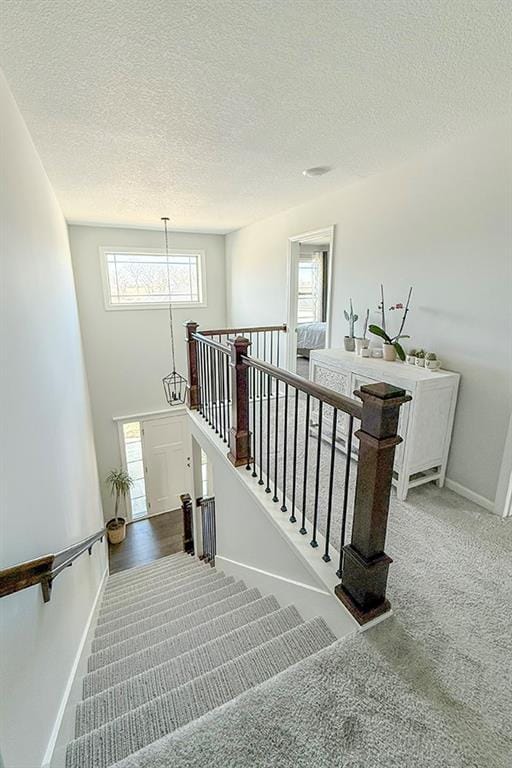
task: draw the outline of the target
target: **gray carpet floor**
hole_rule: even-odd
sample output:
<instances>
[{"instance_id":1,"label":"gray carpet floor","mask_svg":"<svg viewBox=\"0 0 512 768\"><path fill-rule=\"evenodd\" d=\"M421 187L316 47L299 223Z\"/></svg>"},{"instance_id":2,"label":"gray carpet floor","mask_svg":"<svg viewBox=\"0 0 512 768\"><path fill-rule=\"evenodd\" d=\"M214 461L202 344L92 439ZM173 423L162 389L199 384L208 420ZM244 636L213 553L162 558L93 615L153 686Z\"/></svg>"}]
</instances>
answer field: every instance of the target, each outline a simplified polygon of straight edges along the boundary
<instances>
[{"instance_id":1,"label":"gray carpet floor","mask_svg":"<svg viewBox=\"0 0 512 768\"><path fill-rule=\"evenodd\" d=\"M395 560L390 569L388 592L395 615L365 634L364 643L376 666L374 685L380 704L392 722L403 723L400 703L412 697L417 707L424 706L436 716L439 736L430 735L434 742L444 736L457 748L458 760L429 758L419 735L409 729L407 761L403 756L397 761L391 739L386 750L364 760L365 744L370 748L373 730L378 734L378 716L370 729L353 728L354 755L322 760L321 754L329 755L329 730L339 728L339 711L333 704L338 684L344 687L347 676L359 678L356 661L340 647L326 650L321 654L332 675L328 684L318 669L326 697L312 696L310 704L305 699L292 719L281 710L279 718L281 738L289 744L310 737L319 760L305 763L299 746L290 750L286 758L269 743L268 749L254 765L343 765L358 766L461 765L482 768L510 768L512 764L512 520L502 520L452 492L431 484L410 490L407 501L399 501L392 491L386 552ZM198 743L210 745L208 729L216 727L231 735L215 753L214 765L251 765L235 755L242 714L231 708L214 727L211 715L204 730L198 724ZM330 553L335 561L339 547L345 454L339 452L336 459L335 498L331 535L335 544ZM249 751L261 749L258 734L266 731L279 709L280 693L271 680L266 686L265 701L269 701L269 688L275 694L276 710L257 716L253 742L248 741L245 720L243 741ZM325 534L329 444L321 444L319 507L318 528ZM309 538L314 505L314 471L316 466L317 440L309 435L306 517ZM304 457L304 406L301 402L296 477L301 499ZM282 488L283 426L282 398L279 412L278 486ZM364 699L343 711L349 722L359 722ZM347 539L350 535L355 466L351 469ZM323 727L316 736L309 725L319 715ZM307 661L309 681L313 684L316 659ZM289 453L287 477L288 496L293 476ZM395 735L397 750L403 737L397 724ZM274 420L272 411L270 440L273 446ZM299 686L291 688L290 699L297 695ZM125 766L145 766L151 763L133 762ZM288 445L291 439L291 406ZM386 704L391 687L395 693ZM184 756L189 748L180 743Z\"/></svg>"}]
</instances>

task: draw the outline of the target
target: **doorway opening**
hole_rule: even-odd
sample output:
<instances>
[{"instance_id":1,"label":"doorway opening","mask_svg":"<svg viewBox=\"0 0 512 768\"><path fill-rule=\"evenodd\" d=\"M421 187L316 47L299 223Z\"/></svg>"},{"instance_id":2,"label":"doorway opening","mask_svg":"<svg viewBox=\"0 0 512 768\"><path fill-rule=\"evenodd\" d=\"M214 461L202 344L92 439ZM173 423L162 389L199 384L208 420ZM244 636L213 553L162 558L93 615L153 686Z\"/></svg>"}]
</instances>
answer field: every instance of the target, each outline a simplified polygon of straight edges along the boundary
<instances>
[{"instance_id":1,"label":"doorway opening","mask_svg":"<svg viewBox=\"0 0 512 768\"><path fill-rule=\"evenodd\" d=\"M129 499L130 505L130 516L133 521L147 516L148 512L144 466L142 448L142 431L141 422L137 421L124 423L122 426L123 431L124 451L126 470L134 482L130 489Z\"/></svg>"},{"instance_id":2,"label":"doorway opening","mask_svg":"<svg viewBox=\"0 0 512 768\"><path fill-rule=\"evenodd\" d=\"M297 235L289 239L288 268L289 279L288 316L289 339L287 364L290 370L308 378L309 374L309 358L311 350L327 348L330 343L332 255L334 232L334 226L325 229Z\"/></svg>"}]
</instances>

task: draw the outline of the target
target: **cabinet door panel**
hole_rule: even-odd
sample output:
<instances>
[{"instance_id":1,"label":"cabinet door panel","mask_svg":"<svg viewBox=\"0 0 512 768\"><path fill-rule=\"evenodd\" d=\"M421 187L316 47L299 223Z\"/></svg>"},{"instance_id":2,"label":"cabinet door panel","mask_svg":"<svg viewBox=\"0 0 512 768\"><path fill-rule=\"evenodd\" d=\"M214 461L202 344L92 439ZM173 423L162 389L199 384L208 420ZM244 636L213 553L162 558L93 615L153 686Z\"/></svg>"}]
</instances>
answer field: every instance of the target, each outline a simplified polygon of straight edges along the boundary
<instances>
[{"instance_id":1,"label":"cabinet door panel","mask_svg":"<svg viewBox=\"0 0 512 768\"><path fill-rule=\"evenodd\" d=\"M336 370L318 365L313 365L313 381L318 384L326 387L344 395L349 395L350 379L350 372ZM337 435L343 439L345 439L348 433L348 416L342 412L338 412L337 423ZM324 405L323 412L323 424L329 430L332 424L333 410L332 406ZM314 399L312 411L312 422L318 423L318 402Z\"/></svg>"}]
</instances>

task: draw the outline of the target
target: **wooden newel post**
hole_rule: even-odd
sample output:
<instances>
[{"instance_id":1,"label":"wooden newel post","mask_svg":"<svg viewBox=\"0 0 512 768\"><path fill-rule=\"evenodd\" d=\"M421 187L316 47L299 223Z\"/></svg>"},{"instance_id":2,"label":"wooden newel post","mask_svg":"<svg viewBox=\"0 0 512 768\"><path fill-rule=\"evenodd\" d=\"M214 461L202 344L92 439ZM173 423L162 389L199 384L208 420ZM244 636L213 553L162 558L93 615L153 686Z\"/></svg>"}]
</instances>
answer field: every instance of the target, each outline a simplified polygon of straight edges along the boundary
<instances>
[{"instance_id":1,"label":"wooden newel post","mask_svg":"<svg viewBox=\"0 0 512 768\"><path fill-rule=\"evenodd\" d=\"M189 409L198 409L200 402L200 396L198 374L198 363L197 342L193 337L197 331L198 323L190 321L185 323L187 348L188 368L188 378L187 401Z\"/></svg>"},{"instance_id":2,"label":"wooden newel post","mask_svg":"<svg viewBox=\"0 0 512 768\"><path fill-rule=\"evenodd\" d=\"M402 439L397 435L400 406L411 399L403 390L384 383L363 386L354 394L363 401L361 429L354 434L360 441L351 543L343 548L343 562L341 582L335 589L335 593L362 625L391 609L386 596L386 588L389 565L393 561L384 553L395 449Z\"/></svg>"},{"instance_id":3,"label":"wooden newel post","mask_svg":"<svg viewBox=\"0 0 512 768\"><path fill-rule=\"evenodd\" d=\"M242 362L242 357L247 355L250 341L243 337L237 337L231 344L231 355L230 366L231 370L232 424L229 435L229 449L228 457L235 466L247 464L250 458L250 452L251 434L249 430L249 391L248 366Z\"/></svg>"},{"instance_id":4,"label":"wooden newel post","mask_svg":"<svg viewBox=\"0 0 512 768\"><path fill-rule=\"evenodd\" d=\"M193 509L192 500L189 494L181 494L180 498L182 506L183 524L183 550L187 553L194 555L193 523L192 517L193 513Z\"/></svg>"}]
</instances>

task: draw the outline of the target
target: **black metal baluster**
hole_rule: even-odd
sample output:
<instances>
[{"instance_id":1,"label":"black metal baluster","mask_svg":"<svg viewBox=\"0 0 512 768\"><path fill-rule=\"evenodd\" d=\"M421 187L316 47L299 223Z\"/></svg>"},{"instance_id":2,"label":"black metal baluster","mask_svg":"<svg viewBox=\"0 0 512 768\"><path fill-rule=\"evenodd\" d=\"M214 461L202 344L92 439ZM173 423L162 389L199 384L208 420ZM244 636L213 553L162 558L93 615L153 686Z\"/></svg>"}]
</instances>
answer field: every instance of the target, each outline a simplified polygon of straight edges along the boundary
<instances>
[{"instance_id":1,"label":"black metal baluster","mask_svg":"<svg viewBox=\"0 0 512 768\"><path fill-rule=\"evenodd\" d=\"M212 378L213 394L214 416L214 423L215 433L218 434L218 403L216 381L216 350L212 348Z\"/></svg>"},{"instance_id":2,"label":"black metal baluster","mask_svg":"<svg viewBox=\"0 0 512 768\"><path fill-rule=\"evenodd\" d=\"M282 494L283 492L281 511L286 512L287 511L286 500L287 464L288 420L288 391L289 385L285 382L284 405L284 431L283 454L283 482L282 480L283 487Z\"/></svg>"},{"instance_id":3,"label":"black metal baluster","mask_svg":"<svg viewBox=\"0 0 512 768\"><path fill-rule=\"evenodd\" d=\"M249 392L248 413L249 430L252 430L253 440L254 443L254 437L255 427L254 423L251 424L251 408L250 395L252 388L253 390L252 383L254 369L249 368L247 374ZM249 453L247 459L246 470L249 471L251 470L251 457L252 458L254 462L254 457L251 456L250 441L249 442Z\"/></svg>"},{"instance_id":4,"label":"black metal baluster","mask_svg":"<svg viewBox=\"0 0 512 768\"><path fill-rule=\"evenodd\" d=\"M296 494L297 461L297 441L298 419L299 395L299 390L295 389L294 430L293 464L292 481L292 508L291 515L289 519L292 524L296 522L295 512Z\"/></svg>"},{"instance_id":5,"label":"black metal baluster","mask_svg":"<svg viewBox=\"0 0 512 768\"><path fill-rule=\"evenodd\" d=\"M202 372L201 349L201 345L199 341L197 343L197 358L198 372L199 394L199 405L198 410L200 415L203 415L203 381Z\"/></svg>"},{"instance_id":6,"label":"black metal baluster","mask_svg":"<svg viewBox=\"0 0 512 768\"><path fill-rule=\"evenodd\" d=\"M348 430L348 434L346 446L345 474L344 481L344 490L342 514L341 532L340 541L340 550L339 567L337 573L337 577L342 578L343 560L343 548L345 543L346 525L348 502L350 473L351 453L353 425L353 416L349 416Z\"/></svg>"},{"instance_id":7,"label":"black metal baluster","mask_svg":"<svg viewBox=\"0 0 512 768\"><path fill-rule=\"evenodd\" d=\"M217 380L218 398L219 420L220 429L219 427L220 438L224 439L225 432L224 417L224 410L222 400L222 391L221 384L222 380L221 371L221 366L223 354L220 350L217 350Z\"/></svg>"},{"instance_id":8,"label":"black metal baluster","mask_svg":"<svg viewBox=\"0 0 512 768\"><path fill-rule=\"evenodd\" d=\"M309 435L309 424L310 402L310 395L306 394L305 432L304 451L304 469L303 482L302 505L302 525L299 531L304 536L307 532L305 527L306 515L307 493L307 483L308 477L307 473L308 461Z\"/></svg>"},{"instance_id":9,"label":"black metal baluster","mask_svg":"<svg viewBox=\"0 0 512 768\"><path fill-rule=\"evenodd\" d=\"M260 461L259 470L260 468L259 476L258 485L264 485L263 476L263 407L262 384L263 373L260 369L259 374L259 383L260 395L259 399L260 403L259 422L259 453Z\"/></svg>"},{"instance_id":10,"label":"black metal baluster","mask_svg":"<svg viewBox=\"0 0 512 768\"><path fill-rule=\"evenodd\" d=\"M253 478L257 477L256 466L256 370L253 366L252 371L252 380L253 398L252 405L253 441L253 467L252 476Z\"/></svg>"},{"instance_id":11,"label":"black metal baluster","mask_svg":"<svg viewBox=\"0 0 512 768\"><path fill-rule=\"evenodd\" d=\"M331 448L330 471L329 480L328 501L326 525L325 544L325 551L322 558L325 562L329 562L331 559L329 553L330 537L332 510L334 477L335 463L336 447L335 442L336 438L337 418L337 409L333 407L332 433L331 440Z\"/></svg>"},{"instance_id":12,"label":"black metal baluster","mask_svg":"<svg viewBox=\"0 0 512 768\"><path fill-rule=\"evenodd\" d=\"M209 347L208 363L209 369L209 376L208 374L210 395L209 397L210 403L210 425L214 430L214 403L213 380L213 351L211 347Z\"/></svg>"},{"instance_id":13,"label":"black metal baluster","mask_svg":"<svg viewBox=\"0 0 512 768\"><path fill-rule=\"evenodd\" d=\"M227 442L229 442L229 434L231 426L231 400L230 396L231 378L230 358L230 354L227 354L225 358L226 389L226 396L227 404L226 402L227 414L227 429L228 435Z\"/></svg>"},{"instance_id":14,"label":"black metal baluster","mask_svg":"<svg viewBox=\"0 0 512 768\"><path fill-rule=\"evenodd\" d=\"M223 379L224 397L225 419L226 427L225 442L229 443L230 415L229 392L229 354L225 354L223 364Z\"/></svg>"},{"instance_id":15,"label":"black metal baluster","mask_svg":"<svg viewBox=\"0 0 512 768\"><path fill-rule=\"evenodd\" d=\"M317 452L316 463L315 492L314 505L313 528L312 538L310 545L314 548L318 547L318 543L316 539L318 516L319 488L321 456L322 433L323 402L319 400L318 425Z\"/></svg>"},{"instance_id":16,"label":"black metal baluster","mask_svg":"<svg viewBox=\"0 0 512 768\"><path fill-rule=\"evenodd\" d=\"M277 495L278 460L278 443L279 411L279 379L275 378L276 387L275 388L275 423L274 446L274 491L273 502L278 503L279 499Z\"/></svg>"},{"instance_id":17,"label":"black metal baluster","mask_svg":"<svg viewBox=\"0 0 512 768\"><path fill-rule=\"evenodd\" d=\"M267 374L267 426L266 443L267 447L266 466L266 474L267 482L265 490L266 493L271 493L270 482L270 455L271 433L271 403L270 399L271 395L271 378L270 374Z\"/></svg>"},{"instance_id":18,"label":"black metal baluster","mask_svg":"<svg viewBox=\"0 0 512 768\"><path fill-rule=\"evenodd\" d=\"M210 410L211 406L210 393L210 370L209 363L210 347L205 344L204 354L205 360L205 374L206 396L206 419L209 425L211 425Z\"/></svg>"}]
</instances>

